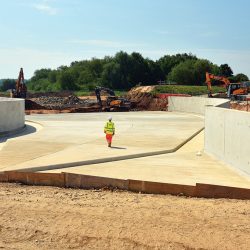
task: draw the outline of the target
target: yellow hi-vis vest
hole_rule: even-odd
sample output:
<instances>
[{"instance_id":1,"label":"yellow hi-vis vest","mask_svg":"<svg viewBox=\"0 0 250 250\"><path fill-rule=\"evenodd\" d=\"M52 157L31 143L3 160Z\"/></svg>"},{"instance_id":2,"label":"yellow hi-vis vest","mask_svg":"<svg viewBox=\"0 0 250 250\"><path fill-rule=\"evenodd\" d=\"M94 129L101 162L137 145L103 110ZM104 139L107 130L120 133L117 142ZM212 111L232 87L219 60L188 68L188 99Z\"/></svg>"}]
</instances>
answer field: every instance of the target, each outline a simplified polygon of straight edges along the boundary
<instances>
[{"instance_id":1,"label":"yellow hi-vis vest","mask_svg":"<svg viewBox=\"0 0 250 250\"><path fill-rule=\"evenodd\" d=\"M114 134L115 131L115 127L113 122L108 121L105 126L104 129L105 133L108 134Z\"/></svg>"}]
</instances>

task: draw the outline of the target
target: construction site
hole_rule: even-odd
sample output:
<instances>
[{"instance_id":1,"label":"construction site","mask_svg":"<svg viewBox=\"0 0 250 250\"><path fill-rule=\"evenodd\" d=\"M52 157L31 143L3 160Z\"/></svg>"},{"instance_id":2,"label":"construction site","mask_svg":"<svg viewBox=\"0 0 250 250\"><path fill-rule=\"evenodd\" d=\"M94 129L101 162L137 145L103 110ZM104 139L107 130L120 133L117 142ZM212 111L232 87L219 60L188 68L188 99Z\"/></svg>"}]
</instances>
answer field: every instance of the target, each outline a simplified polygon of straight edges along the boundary
<instances>
[{"instance_id":1,"label":"construction site","mask_svg":"<svg viewBox=\"0 0 250 250\"><path fill-rule=\"evenodd\" d=\"M29 94L24 86L18 85L11 98L0 97L0 195L5 198L1 203L0 236L0 248L7 249L104 249L249 249L250 241L249 215L250 197L250 184L249 139L250 114L248 110L248 99L239 101L234 99L201 96L195 97L190 95L166 93L156 95L151 93L156 86L137 87L132 89L123 97L118 97L112 90L97 86L94 93L90 96L78 97L70 92ZM103 126L111 114L117 130L111 147L107 147Z\"/></svg>"}]
</instances>

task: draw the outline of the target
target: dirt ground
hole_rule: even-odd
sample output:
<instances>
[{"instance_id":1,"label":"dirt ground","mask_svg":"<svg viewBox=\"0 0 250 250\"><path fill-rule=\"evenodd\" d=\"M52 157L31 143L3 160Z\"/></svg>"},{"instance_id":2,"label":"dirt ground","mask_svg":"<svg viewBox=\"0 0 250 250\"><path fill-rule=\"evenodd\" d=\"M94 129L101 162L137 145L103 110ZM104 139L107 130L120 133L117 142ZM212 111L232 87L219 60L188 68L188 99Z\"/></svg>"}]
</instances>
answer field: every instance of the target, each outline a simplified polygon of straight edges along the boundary
<instances>
[{"instance_id":1,"label":"dirt ground","mask_svg":"<svg viewBox=\"0 0 250 250\"><path fill-rule=\"evenodd\" d=\"M0 184L0 249L136 249L249 249L250 243L250 201L218 199L200 199L170 196L140 194L117 191L59 189L61 188L24 186L15 184Z\"/></svg>"}]
</instances>

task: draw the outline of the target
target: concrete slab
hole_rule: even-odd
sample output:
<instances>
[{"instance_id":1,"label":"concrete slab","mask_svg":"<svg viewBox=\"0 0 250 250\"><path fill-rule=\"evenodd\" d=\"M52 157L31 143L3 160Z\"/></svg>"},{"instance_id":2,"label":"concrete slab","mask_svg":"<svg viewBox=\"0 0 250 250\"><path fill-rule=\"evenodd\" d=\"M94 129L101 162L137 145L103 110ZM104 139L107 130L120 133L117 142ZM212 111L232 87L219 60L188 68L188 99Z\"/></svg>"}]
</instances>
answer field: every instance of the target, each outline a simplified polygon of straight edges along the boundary
<instances>
[{"instance_id":1,"label":"concrete slab","mask_svg":"<svg viewBox=\"0 0 250 250\"><path fill-rule=\"evenodd\" d=\"M0 170L16 170L26 168L69 163L73 161L85 161L97 159L123 156L165 150L171 150L182 143L204 126L204 118L194 115L178 113L154 112L132 112L128 113L109 113L73 114L43 115L38 115L28 116L29 120L40 123L44 128L35 133L16 138L12 138L7 141L0 152ZM116 127L116 135L114 139L113 148L108 148L105 141L105 136L103 132L103 127L109 114L113 116Z\"/></svg>"},{"instance_id":2,"label":"concrete slab","mask_svg":"<svg viewBox=\"0 0 250 250\"><path fill-rule=\"evenodd\" d=\"M202 117L194 115L181 113L151 112L132 112L130 113L112 113L116 126L116 135L114 139L114 148L108 148L106 144L103 129L104 124L109 114L105 113L78 114L41 115L27 116L32 122L28 124L27 130L22 135L0 140L0 170L4 171L57 164L68 164L72 162L94 160L109 158L162 150L170 150L179 145L205 125ZM86 165L85 166L47 171L51 173L67 172L123 179L133 179L158 182L194 185L198 183L202 183L250 188L250 181L236 172L228 166L204 153L203 154L204 134L201 133L175 153L163 155L98 164ZM201 156L196 154L202 152Z\"/></svg>"},{"instance_id":3,"label":"concrete slab","mask_svg":"<svg viewBox=\"0 0 250 250\"><path fill-rule=\"evenodd\" d=\"M132 179L157 182L170 183L189 185L194 185L197 183L213 184L218 185L231 186L245 188L250 188L250 180L244 176L232 169L227 165L211 157L203 152L204 138L204 133L202 132L192 140L175 153L171 154L129 160L84 166L59 170L47 171L51 173L58 173L63 172L99 176L123 179Z\"/></svg>"}]
</instances>

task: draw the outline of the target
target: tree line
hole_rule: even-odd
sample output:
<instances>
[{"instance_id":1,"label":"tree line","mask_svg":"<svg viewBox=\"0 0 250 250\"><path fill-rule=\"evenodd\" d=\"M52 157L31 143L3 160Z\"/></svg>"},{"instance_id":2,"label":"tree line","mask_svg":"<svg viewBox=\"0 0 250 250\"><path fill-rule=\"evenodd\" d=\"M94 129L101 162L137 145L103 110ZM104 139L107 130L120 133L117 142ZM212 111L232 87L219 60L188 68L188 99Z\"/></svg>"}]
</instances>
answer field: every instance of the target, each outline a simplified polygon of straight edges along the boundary
<instances>
[{"instance_id":1,"label":"tree line","mask_svg":"<svg viewBox=\"0 0 250 250\"><path fill-rule=\"evenodd\" d=\"M231 82L248 81L248 77L243 74L233 75L233 71L228 64L217 65L207 60L198 58L192 54L186 54L166 55L155 61L148 58L144 58L140 53L134 52L130 54L122 51L117 53L114 57L107 56L102 59L93 58L90 60L85 60L72 62L70 66L61 66L54 70L50 69L40 69L35 71L33 77L27 81L28 90L39 91L50 91L75 90L92 91L97 85L119 90L126 90L138 85L153 85L162 82L183 85L205 85L205 72L209 72L218 75L228 77ZM1 89L5 90L14 85L13 79L5 79L2 83Z\"/></svg>"}]
</instances>

